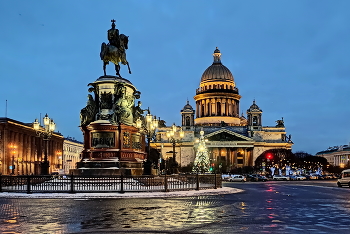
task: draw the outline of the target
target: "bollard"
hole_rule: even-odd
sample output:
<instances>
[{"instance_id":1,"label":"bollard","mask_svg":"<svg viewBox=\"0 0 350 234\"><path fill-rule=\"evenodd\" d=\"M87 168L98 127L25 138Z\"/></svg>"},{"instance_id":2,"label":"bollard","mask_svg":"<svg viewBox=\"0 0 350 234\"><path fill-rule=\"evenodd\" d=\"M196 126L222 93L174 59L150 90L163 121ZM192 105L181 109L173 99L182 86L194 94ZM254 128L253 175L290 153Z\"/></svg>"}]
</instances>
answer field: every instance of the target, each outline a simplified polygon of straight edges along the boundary
<instances>
[{"instance_id":1,"label":"bollard","mask_svg":"<svg viewBox=\"0 0 350 234\"><path fill-rule=\"evenodd\" d=\"M164 180L164 192L168 192L168 188L167 177L167 173L165 173Z\"/></svg>"},{"instance_id":2,"label":"bollard","mask_svg":"<svg viewBox=\"0 0 350 234\"><path fill-rule=\"evenodd\" d=\"M30 175L27 175L27 194L31 194L31 179Z\"/></svg>"},{"instance_id":3,"label":"bollard","mask_svg":"<svg viewBox=\"0 0 350 234\"><path fill-rule=\"evenodd\" d=\"M197 171L196 178L196 190L199 190L199 175Z\"/></svg>"},{"instance_id":4,"label":"bollard","mask_svg":"<svg viewBox=\"0 0 350 234\"><path fill-rule=\"evenodd\" d=\"M120 180L121 178L120 191L119 193L124 193L124 191L123 184L124 186L123 181L124 177L123 179L123 173L121 173Z\"/></svg>"},{"instance_id":5,"label":"bollard","mask_svg":"<svg viewBox=\"0 0 350 234\"><path fill-rule=\"evenodd\" d=\"M74 193L74 181L73 174L72 172L70 179L70 193Z\"/></svg>"},{"instance_id":6,"label":"bollard","mask_svg":"<svg viewBox=\"0 0 350 234\"><path fill-rule=\"evenodd\" d=\"M217 175L215 171L214 177L215 176L214 180L215 186L214 184L214 189L217 189Z\"/></svg>"}]
</instances>

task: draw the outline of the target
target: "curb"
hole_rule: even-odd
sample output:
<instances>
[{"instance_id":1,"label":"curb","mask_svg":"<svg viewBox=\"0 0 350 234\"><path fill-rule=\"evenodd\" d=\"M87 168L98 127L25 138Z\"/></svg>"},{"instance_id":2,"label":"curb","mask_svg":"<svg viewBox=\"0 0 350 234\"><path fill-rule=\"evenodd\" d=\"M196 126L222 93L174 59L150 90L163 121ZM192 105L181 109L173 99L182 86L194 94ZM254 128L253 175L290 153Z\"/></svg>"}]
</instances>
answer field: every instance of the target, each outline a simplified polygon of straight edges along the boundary
<instances>
[{"instance_id":1,"label":"curb","mask_svg":"<svg viewBox=\"0 0 350 234\"><path fill-rule=\"evenodd\" d=\"M73 194L65 193L38 193L30 194L22 193L4 192L0 193L0 198L40 198L47 199L45 198L56 199L82 199L105 198L154 198L177 197L202 196L209 196L229 194L238 193L244 190L234 188L224 187L223 188L202 190L196 191L198 190L185 191L163 192L138 192L116 193L77 193Z\"/></svg>"}]
</instances>

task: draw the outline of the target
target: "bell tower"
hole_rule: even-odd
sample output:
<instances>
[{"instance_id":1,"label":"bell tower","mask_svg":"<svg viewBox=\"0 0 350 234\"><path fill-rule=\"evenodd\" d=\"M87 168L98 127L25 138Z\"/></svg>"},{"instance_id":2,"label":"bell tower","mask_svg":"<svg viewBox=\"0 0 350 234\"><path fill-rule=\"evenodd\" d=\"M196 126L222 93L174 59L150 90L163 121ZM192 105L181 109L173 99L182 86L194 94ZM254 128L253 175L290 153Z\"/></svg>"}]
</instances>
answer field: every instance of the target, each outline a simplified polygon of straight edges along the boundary
<instances>
[{"instance_id":1,"label":"bell tower","mask_svg":"<svg viewBox=\"0 0 350 234\"><path fill-rule=\"evenodd\" d=\"M248 124L248 128L251 130L261 130L262 124L262 110L256 104L254 99L253 103L247 111Z\"/></svg>"},{"instance_id":2,"label":"bell tower","mask_svg":"<svg viewBox=\"0 0 350 234\"><path fill-rule=\"evenodd\" d=\"M182 126L188 129L192 126L194 126L194 119L195 111L189 103L189 102L187 99L187 103L181 111L182 121Z\"/></svg>"}]
</instances>

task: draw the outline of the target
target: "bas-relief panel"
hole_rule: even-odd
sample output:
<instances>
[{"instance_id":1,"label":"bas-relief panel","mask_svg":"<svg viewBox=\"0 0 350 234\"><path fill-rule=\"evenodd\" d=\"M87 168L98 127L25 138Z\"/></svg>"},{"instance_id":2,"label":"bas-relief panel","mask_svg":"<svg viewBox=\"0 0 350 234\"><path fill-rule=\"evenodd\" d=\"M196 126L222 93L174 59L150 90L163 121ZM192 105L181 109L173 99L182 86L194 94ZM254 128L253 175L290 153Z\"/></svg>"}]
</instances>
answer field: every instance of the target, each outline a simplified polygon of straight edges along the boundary
<instances>
[{"instance_id":1,"label":"bas-relief panel","mask_svg":"<svg viewBox=\"0 0 350 234\"><path fill-rule=\"evenodd\" d=\"M259 131L255 131L252 138L256 141L260 141L273 140L281 140L281 136L282 137L280 133L263 132Z\"/></svg>"},{"instance_id":2,"label":"bas-relief panel","mask_svg":"<svg viewBox=\"0 0 350 234\"><path fill-rule=\"evenodd\" d=\"M270 133L264 133L263 135L263 139L266 140L280 140L281 138L281 134L279 133L274 133L268 132Z\"/></svg>"}]
</instances>

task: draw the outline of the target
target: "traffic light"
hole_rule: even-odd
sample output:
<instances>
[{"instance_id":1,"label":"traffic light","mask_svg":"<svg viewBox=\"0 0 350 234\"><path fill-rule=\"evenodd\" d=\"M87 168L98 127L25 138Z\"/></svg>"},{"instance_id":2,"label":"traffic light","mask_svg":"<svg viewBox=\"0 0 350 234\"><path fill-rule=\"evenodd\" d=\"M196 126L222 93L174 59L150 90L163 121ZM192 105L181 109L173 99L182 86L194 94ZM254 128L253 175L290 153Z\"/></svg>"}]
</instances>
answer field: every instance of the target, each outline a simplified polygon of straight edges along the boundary
<instances>
[{"instance_id":1,"label":"traffic light","mask_svg":"<svg viewBox=\"0 0 350 234\"><path fill-rule=\"evenodd\" d=\"M273 159L273 157L272 153L267 153L266 156L267 159L269 160Z\"/></svg>"},{"instance_id":2,"label":"traffic light","mask_svg":"<svg viewBox=\"0 0 350 234\"><path fill-rule=\"evenodd\" d=\"M215 170L214 169L215 164L213 162L210 166L210 169L209 169L211 172Z\"/></svg>"}]
</instances>

